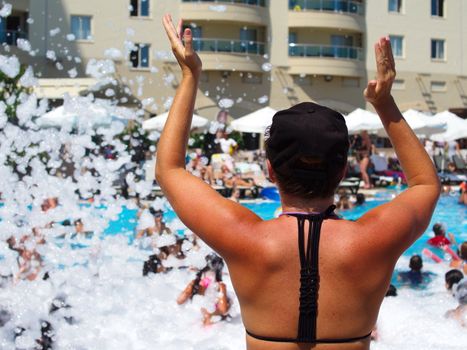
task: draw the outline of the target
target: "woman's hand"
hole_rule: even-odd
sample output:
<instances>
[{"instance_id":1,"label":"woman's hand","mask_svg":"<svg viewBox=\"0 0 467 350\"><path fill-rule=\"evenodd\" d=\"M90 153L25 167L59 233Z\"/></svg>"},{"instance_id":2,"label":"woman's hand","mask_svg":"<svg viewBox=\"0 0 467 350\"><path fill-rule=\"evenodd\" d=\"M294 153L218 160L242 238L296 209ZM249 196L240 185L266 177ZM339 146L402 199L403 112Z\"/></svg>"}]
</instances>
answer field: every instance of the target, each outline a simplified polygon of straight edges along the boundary
<instances>
[{"instance_id":1,"label":"woman's hand","mask_svg":"<svg viewBox=\"0 0 467 350\"><path fill-rule=\"evenodd\" d=\"M193 41L192 31L187 27L182 33L182 21L180 20L176 29L173 23L171 15L167 14L163 18L163 24L168 37L171 44L172 50L182 70L183 75L189 75L197 77L200 75L202 68L202 63L199 57L193 49L192 43Z\"/></svg>"},{"instance_id":2,"label":"woman's hand","mask_svg":"<svg viewBox=\"0 0 467 350\"><path fill-rule=\"evenodd\" d=\"M375 51L377 70L377 76L376 80L370 80L364 92L364 98L375 107L383 105L387 102L392 101L391 92L391 88L396 75L395 64L390 42L389 37L383 37L375 45Z\"/></svg>"}]
</instances>

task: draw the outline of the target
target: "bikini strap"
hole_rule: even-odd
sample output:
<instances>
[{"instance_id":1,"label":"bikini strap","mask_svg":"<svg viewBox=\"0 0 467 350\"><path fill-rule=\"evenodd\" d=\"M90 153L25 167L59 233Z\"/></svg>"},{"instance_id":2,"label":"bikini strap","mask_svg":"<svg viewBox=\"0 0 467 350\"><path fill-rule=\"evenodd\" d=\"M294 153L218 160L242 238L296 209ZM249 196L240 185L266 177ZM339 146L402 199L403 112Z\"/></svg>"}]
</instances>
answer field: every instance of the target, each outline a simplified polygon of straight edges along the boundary
<instances>
[{"instance_id":1,"label":"bikini strap","mask_svg":"<svg viewBox=\"0 0 467 350\"><path fill-rule=\"evenodd\" d=\"M298 334L297 339L301 342L305 342L312 343L316 341L317 315L317 304L319 285L319 271L318 267L319 257L319 245L322 222L333 214L336 205L332 205L321 213L303 213L288 214L297 217L298 227L298 239L300 263L300 281L299 314ZM305 223L307 220L308 224L307 244L305 246Z\"/></svg>"}]
</instances>

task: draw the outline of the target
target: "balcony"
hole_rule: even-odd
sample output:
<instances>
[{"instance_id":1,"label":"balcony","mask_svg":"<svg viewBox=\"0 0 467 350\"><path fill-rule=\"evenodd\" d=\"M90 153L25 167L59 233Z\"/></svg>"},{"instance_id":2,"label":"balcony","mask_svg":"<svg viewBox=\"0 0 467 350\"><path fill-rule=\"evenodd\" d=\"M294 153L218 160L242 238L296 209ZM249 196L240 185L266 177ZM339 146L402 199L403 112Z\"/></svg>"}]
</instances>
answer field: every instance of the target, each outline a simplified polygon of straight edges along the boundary
<instances>
[{"instance_id":1,"label":"balcony","mask_svg":"<svg viewBox=\"0 0 467 350\"><path fill-rule=\"evenodd\" d=\"M268 12L265 7L265 0L218 0L214 1L198 0L182 0L181 9L181 17L187 20L200 21L198 20L209 21L233 22L266 26L268 24L269 16Z\"/></svg>"},{"instance_id":2,"label":"balcony","mask_svg":"<svg viewBox=\"0 0 467 350\"><path fill-rule=\"evenodd\" d=\"M189 2L200 3L205 2L218 3L222 4L223 3L237 4L251 6L256 6L265 7L265 0L182 0L182 2Z\"/></svg>"},{"instance_id":3,"label":"balcony","mask_svg":"<svg viewBox=\"0 0 467 350\"><path fill-rule=\"evenodd\" d=\"M199 54L203 62L203 70L231 70L253 72L262 72L261 65L264 63L265 43L252 41L223 39L193 38L193 47Z\"/></svg>"},{"instance_id":4,"label":"balcony","mask_svg":"<svg viewBox=\"0 0 467 350\"><path fill-rule=\"evenodd\" d=\"M305 44L289 43L289 74L333 75L339 76L354 77L364 76L363 50L360 47L329 45Z\"/></svg>"},{"instance_id":5,"label":"balcony","mask_svg":"<svg viewBox=\"0 0 467 350\"><path fill-rule=\"evenodd\" d=\"M0 44L6 44L12 46L16 46L17 44L17 40L21 38L22 39L27 39L27 33L22 31L7 30L5 31L0 31Z\"/></svg>"},{"instance_id":6,"label":"balcony","mask_svg":"<svg viewBox=\"0 0 467 350\"><path fill-rule=\"evenodd\" d=\"M343 0L289 0L289 9L296 11L318 11L329 12L346 13L355 14L363 16L364 14L364 7L363 3L355 1Z\"/></svg>"},{"instance_id":7,"label":"balcony","mask_svg":"<svg viewBox=\"0 0 467 350\"><path fill-rule=\"evenodd\" d=\"M341 59L362 60L363 58L363 52L361 48L348 46L324 45L303 44L291 43L289 45L289 56L296 57L321 57Z\"/></svg>"},{"instance_id":8,"label":"balcony","mask_svg":"<svg viewBox=\"0 0 467 350\"><path fill-rule=\"evenodd\" d=\"M237 54L245 54L264 55L265 51L265 44L261 42L247 41L238 40L220 39L193 38L193 46L195 51L202 52L217 52Z\"/></svg>"},{"instance_id":9,"label":"balcony","mask_svg":"<svg viewBox=\"0 0 467 350\"><path fill-rule=\"evenodd\" d=\"M362 3L351 1L346 1L312 0L304 0L300 1L289 1L289 15L288 22L290 28L297 27L311 28L332 29L345 30L355 32L365 32L365 26L364 7Z\"/></svg>"}]
</instances>

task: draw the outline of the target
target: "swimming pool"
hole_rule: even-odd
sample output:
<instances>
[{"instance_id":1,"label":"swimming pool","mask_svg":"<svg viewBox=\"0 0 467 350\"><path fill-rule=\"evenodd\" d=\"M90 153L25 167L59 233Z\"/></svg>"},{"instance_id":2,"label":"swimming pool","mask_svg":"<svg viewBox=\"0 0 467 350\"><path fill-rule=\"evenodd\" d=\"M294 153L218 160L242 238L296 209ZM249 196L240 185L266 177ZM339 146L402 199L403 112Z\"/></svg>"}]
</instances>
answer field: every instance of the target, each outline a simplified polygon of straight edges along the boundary
<instances>
[{"instance_id":1,"label":"swimming pool","mask_svg":"<svg viewBox=\"0 0 467 350\"><path fill-rule=\"evenodd\" d=\"M439 222L444 223L447 228L447 232L454 234L458 243L467 240L467 210L465 206L457 203L457 197L449 195L445 195L440 197L433 216L427 229L424 233L404 254L404 256L410 256L414 254L421 254L422 249L427 247L426 242L432 235L432 227L434 223ZM104 235L110 235L123 234L127 235L130 243L132 242L137 223L137 210L123 207L118 219L109 222L108 228L104 231ZM381 193L373 199L367 201L362 205L346 211L339 212L345 219L356 220L370 210L380 205L388 202L398 192L389 190ZM280 202L259 200L254 202L241 203L244 206L253 211L264 220L273 219L280 208ZM178 219L174 211L169 209L164 214L165 221L168 223ZM183 235L183 230L179 228L178 233Z\"/></svg>"},{"instance_id":2,"label":"swimming pool","mask_svg":"<svg viewBox=\"0 0 467 350\"><path fill-rule=\"evenodd\" d=\"M175 304L176 297L196 274L188 269L174 269L168 274L160 274L142 277L143 262L152 251L145 250L132 243L137 222L137 210L119 204L118 217L110 222L102 235L70 244L47 244L45 261L51 276L50 280L21 281L17 284L11 283L0 289L0 299L12 317L12 321L0 329L0 348L13 348L17 345L33 343L39 331L40 320L46 319L54 326L57 349L86 349L90 350L111 349L140 349L159 348L168 350L183 349L232 350L245 349L244 332L238 302L232 292L232 321L202 328L200 308L204 306L203 298L195 297L192 302L182 306ZM433 273L433 280L425 289L399 288L397 298L384 298L377 325L382 339L372 344L373 350L412 350L418 348L438 350L464 350L467 342L467 332L456 323L444 317L445 312L456 307L456 302L444 287L444 275L448 265L426 261L423 269ZM440 199L431 223L439 221L446 223L449 231L455 234L459 241L466 239L466 208L459 205L454 197L447 196ZM71 306L66 312L77 320L77 324L68 324L61 314L48 315L50 303L58 295L63 296ZM271 219L279 207L279 202L259 201L243 204L264 219ZM387 201L395 193L385 192L379 197L343 214L347 219L356 219L368 210ZM413 252L419 254L431 232L430 227L419 240L411 247L397 263L396 270L407 269L409 257ZM204 255L210 251L203 245L200 251L189 253L183 265L204 266ZM183 228L174 211L168 210L165 215L166 222L173 227ZM11 335L17 325L28 329L24 336L15 340ZM7 256L0 266L6 267L16 265L16 256ZM116 208L91 208L98 217ZM224 278L230 292L234 289L227 274ZM174 258L166 263L175 267L181 262Z\"/></svg>"}]
</instances>

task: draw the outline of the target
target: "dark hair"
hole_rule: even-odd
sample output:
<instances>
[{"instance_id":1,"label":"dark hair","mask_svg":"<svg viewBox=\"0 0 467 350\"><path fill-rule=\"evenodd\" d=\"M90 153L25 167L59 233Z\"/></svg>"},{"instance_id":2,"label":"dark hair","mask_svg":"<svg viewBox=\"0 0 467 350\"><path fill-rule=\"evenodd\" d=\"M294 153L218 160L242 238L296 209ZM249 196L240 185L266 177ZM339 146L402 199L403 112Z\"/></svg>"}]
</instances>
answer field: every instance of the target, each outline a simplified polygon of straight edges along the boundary
<instances>
[{"instance_id":1,"label":"dark hair","mask_svg":"<svg viewBox=\"0 0 467 350\"><path fill-rule=\"evenodd\" d=\"M158 255L153 255L149 256L148 260L144 262L143 269L143 276L147 276L150 272L155 273L157 273L158 268L162 266L162 262L161 261L157 256Z\"/></svg>"},{"instance_id":2,"label":"dark hair","mask_svg":"<svg viewBox=\"0 0 467 350\"><path fill-rule=\"evenodd\" d=\"M464 260L467 260L467 241L464 241L459 247L459 257Z\"/></svg>"},{"instance_id":3,"label":"dark hair","mask_svg":"<svg viewBox=\"0 0 467 350\"><path fill-rule=\"evenodd\" d=\"M423 265L423 261L420 255L413 255L410 260L409 266L411 270L418 271L419 271L422 269Z\"/></svg>"},{"instance_id":4,"label":"dark hair","mask_svg":"<svg viewBox=\"0 0 467 350\"><path fill-rule=\"evenodd\" d=\"M397 296L397 291L396 287L392 284L390 284L387 291L385 296L387 297L390 296L395 296L393 297Z\"/></svg>"},{"instance_id":5,"label":"dark hair","mask_svg":"<svg viewBox=\"0 0 467 350\"><path fill-rule=\"evenodd\" d=\"M432 228L432 229L436 236L443 235L445 234L445 231L442 224L438 223L435 223Z\"/></svg>"},{"instance_id":6,"label":"dark hair","mask_svg":"<svg viewBox=\"0 0 467 350\"><path fill-rule=\"evenodd\" d=\"M159 210L154 209L153 207L149 207L149 212L153 215L159 214L163 215L163 211L159 209Z\"/></svg>"},{"instance_id":7,"label":"dark hair","mask_svg":"<svg viewBox=\"0 0 467 350\"><path fill-rule=\"evenodd\" d=\"M341 181L343 172L347 164L343 164L341 171L333 174L328 174L324 179L303 179L290 176L288 172L273 168L278 187L285 193L297 196L305 199L322 198L326 198L334 194L338 185ZM318 158L307 156L302 156L297 158L295 165L296 168L311 170L322 170L326 167L325 162ZM266 141L266 154L268 159L270 159L267 145Z\"/></svg>"},{"instance_id":8,"label":"dark hair","mask_svg":"<svg viewBox=\"0 0 467 350\"><path fill-rule=\"evenodd\" d=\"M361 193L358 193L356 196L356 204L358 205L362 205L365 201L365 195Z\"/></svg>"},{"instance_id":9,"label":"dark hair","mask_svg":"<svg viewBox=\"0 0 467 350\"><path fill-rule=\"evenodd\" d=\"M463 278L464 277L462 272L456 269L452 269L445 274L445 282L447 285L448 290L451 290L454 284L455 284L462 280Z\"/></svg>"},{"instance_id":10,"label":"dark hair","mask_svg":"<svg viewBox=\"0 0 467 350\"><path fill-rule=\"evenodd\" d=\"M216 282L222 282L222 271L224 266L224 262L222 258L215 253L211 253L205 257L207 263L205 267L198 272L195 279L190 297L191 300L199 291L201 278L204 273L208 271L214 271L216 276Z\"/></svg>"}]
</instances>

